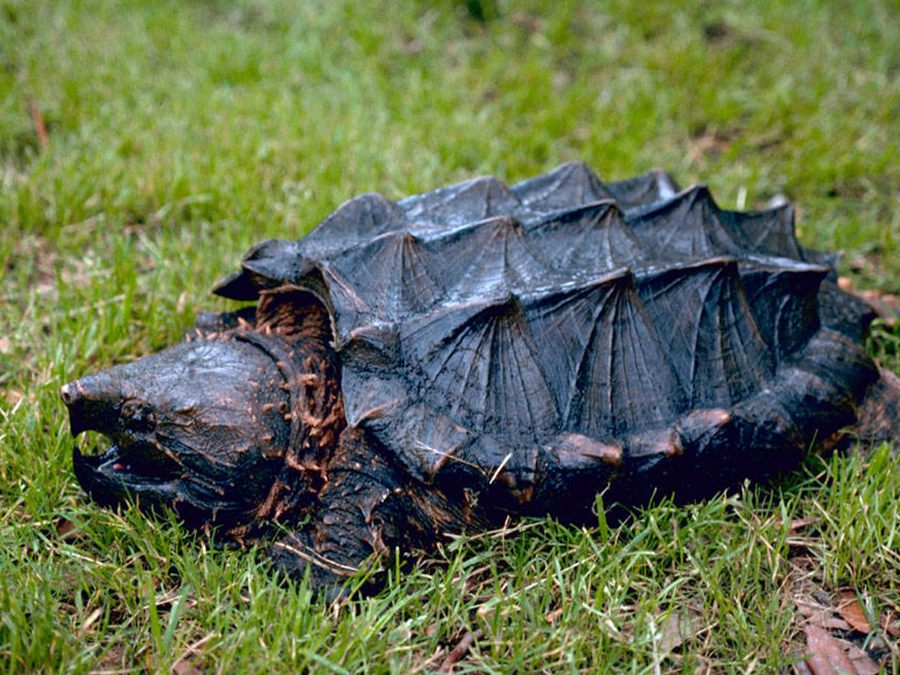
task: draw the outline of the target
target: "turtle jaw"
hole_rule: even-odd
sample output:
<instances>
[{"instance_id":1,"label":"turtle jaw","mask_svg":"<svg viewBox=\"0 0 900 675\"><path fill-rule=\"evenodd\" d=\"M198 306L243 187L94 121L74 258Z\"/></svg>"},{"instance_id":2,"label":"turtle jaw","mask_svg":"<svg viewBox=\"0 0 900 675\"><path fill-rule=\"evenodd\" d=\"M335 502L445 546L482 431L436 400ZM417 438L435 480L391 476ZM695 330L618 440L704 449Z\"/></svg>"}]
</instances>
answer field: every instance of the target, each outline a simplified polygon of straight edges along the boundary
<instances>
[{"instance_id":1,"label":"turtle jaw","mask_svg":"<svg viewBox=\"0 0 900 675\"><path fill-rule=\"evenodd\" d=\"M76 443L73 448L73 469L79 484L92 499L102 506L115 506L130 496L148 499L153 503L171 505L177 496L177 485L180 475L173 465L151 465L143 461L137 462L114 442L105 452L94 455L84 455Z\"/></svg>"},{"instance_id":2,"label":"turtle jaw","mask_svg":"<svg viewBox=\"0 0 900 675\"><path fill-rule=\"evenodd\" d=\"M105 372L64 385L61 396L68 409L71 433L76 439L84 432L95 431L105 435L111 443L106 451L85 455L76 443L73 448L73 467L78 482L94 501L106 506L118 504L128 496L138 496L155 503L172 503L182 471L180 465L154 441L152 434L134 434L122 427L122 401L115 395L116 391Z\"/></svg>"}]
</instances>

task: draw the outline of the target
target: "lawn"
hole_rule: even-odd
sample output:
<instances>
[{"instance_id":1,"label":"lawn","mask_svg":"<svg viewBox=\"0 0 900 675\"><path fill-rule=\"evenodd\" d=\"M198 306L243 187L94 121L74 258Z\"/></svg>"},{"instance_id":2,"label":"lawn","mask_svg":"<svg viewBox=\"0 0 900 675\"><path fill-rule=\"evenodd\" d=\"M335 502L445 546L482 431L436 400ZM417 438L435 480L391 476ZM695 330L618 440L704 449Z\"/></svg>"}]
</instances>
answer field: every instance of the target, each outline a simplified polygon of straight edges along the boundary
<instances>
[{"instance_id":1,"label":"lawn","mask_svg":"<svg viewBox=\"0 0 900 675\"><path fill-rule=\"evenodd\" d=\"M706 182L723 208L757 208L785 196L797 205L800 240L809 247L844 251L840 271L858 287L900 292L900 3L889 1L607 2L374 2L258 0L0 0L0 484L0 672L344 673L433 672L445 665L456 673L704 673L789 672L804 653L811 624L833 636L862 670L874 658L888 672L900 672L900 483L889 447L867 455L816 457L771 486L749 486L688 507L663 501L635 512L630 520L581 529L532 520L474 538L449 540L413 565L390 564L382 592L329 606L298 584L277 582L268 572L265 549L224 550L170 520L147 520L136 509L101 510L86 500L71 472L72 444L58 387L86 372L146 355L179 339L197 311L234 308L207 293L252 243L268 237L298 238L344 200L374 190L394 199L486 173L512 183L580 158L606 179L621 179L660 165L683 185ZM900 330L879 321L868 346L884 365L900 373Z\"/></svg>"}]
</instances>

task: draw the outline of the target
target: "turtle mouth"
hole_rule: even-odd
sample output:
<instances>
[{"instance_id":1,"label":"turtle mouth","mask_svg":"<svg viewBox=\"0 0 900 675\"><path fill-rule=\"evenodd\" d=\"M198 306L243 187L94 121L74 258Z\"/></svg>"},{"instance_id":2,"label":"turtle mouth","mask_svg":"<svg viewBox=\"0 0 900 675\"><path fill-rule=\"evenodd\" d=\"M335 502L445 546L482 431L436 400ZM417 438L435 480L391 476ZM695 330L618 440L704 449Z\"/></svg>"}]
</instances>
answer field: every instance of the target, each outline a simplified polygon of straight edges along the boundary
<instances>
[{"instance_id":1,"label":"turtle mouth","mask_svg":"<svg viewBox=\"0 0 900 675\"><path fill-rule=\"evenodd\" d=\"M95 454L84 454L76 443L73 447L73 469L79 483L94 500L103 504L115 504L130 494L137 495L146 494L165 499L174 495L177 482L182 476L183 470L179 463L149 442L136 442L125 444L113 441L109 448Z\"/></svg>"},{"instance_id":2,"label":"turtle mouth","mask_svg":"<svg viewBox=\"0 0 900 675\"><path fill-rule=\"evenodd\" d=\"M77 444L74 446L73 453L82 465L96 472L124 481L158 483L169 482L179 477L182 473L180 465L173 459L150 444L134 444L125 449L115 442L105 451L94 454L83 454ZM143 445L143 449L134 446Z\"/></svg>"},{"instance_id":3,"label":"turtle mouth","mask_svg":"<svg viewBox=\"0 0 900 675\"><path fill-rule=\"evenodd\" d=\"M61 389L61 396L68 410L71 435L77 439L87 432L98 432L108 439L109 447L85 454L76 443L73 448L73 467L79 483L94 500L106 504L115 504L129 494L145 493L164 498L174 493L176 483L183 473L181 464L174 455L166 450L156 436L156 421L152 410L133 401L121 393L116 376L103 372L68 384Z\"/></svg>"}]
</instances>

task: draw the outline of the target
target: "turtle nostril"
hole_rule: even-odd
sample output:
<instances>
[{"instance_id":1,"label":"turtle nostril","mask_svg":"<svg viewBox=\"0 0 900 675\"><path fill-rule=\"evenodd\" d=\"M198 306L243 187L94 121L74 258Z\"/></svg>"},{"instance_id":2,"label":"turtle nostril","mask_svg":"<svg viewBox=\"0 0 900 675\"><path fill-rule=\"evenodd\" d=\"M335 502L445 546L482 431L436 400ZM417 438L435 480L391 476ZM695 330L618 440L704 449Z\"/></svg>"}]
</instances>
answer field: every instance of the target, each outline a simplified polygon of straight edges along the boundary
<instances>
[{"instance_id":1,"label":"turtle nostril","mask_svg":"<svg viewBox=\"0 0 900 675\"><path fill-rule=\"evenodd\" d=\"M77 397L75 389L70 383L63 386L60 391L60 395L65 405L69 406L75 401Z\"/></svg>"}]
</instances>

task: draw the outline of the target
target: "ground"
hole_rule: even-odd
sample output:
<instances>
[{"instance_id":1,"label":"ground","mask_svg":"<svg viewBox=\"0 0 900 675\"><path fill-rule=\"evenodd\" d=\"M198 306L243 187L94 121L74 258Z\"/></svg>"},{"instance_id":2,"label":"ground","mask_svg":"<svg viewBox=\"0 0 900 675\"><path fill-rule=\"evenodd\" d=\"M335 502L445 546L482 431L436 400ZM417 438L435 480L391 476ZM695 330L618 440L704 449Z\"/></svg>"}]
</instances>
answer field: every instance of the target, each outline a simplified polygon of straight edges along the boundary
<instances>
[{"instance_id":1,"label":"ground","mask_svg":"<svg viewBox=\"0 0 900 675\"><path fill-rule=\"evenodd\" d=\"M572 159L585 159L603 178L620 179L661 165L684 185L706 181L723 208L755 208L785 197L796 203L804 245L845 252L840 269L858 287L900 292L900 33L897 2L604 2L515 3L498 0L387 3L181 0L158 1L0 0L0 533L0 670L7 672L398 672L789 672L806 653L838 648L860 673L875 658L890 672L900 670L900 522L896 516L900 493L890 453L807 460L800 470L771 486L753 486L688 507L663 502L636 512L629 522L579 530L540 520L445 544L412 567L389 566L387 586L378 595L333 606L314 600L301 584L279 584L269 575L264 550L223 551L169 521L148 521L136 510L102 511L85 500L72 475L66 415L56 394L61 384L94 369L147 354L178 339L197 311L232 308L206 293L252 243L266 237L297 238L349 196L377 189L393 199L488 172L512 183ZM900 332L881 321L868 347L891 369L900 372Z\"/></svg>"}]
</instances>

